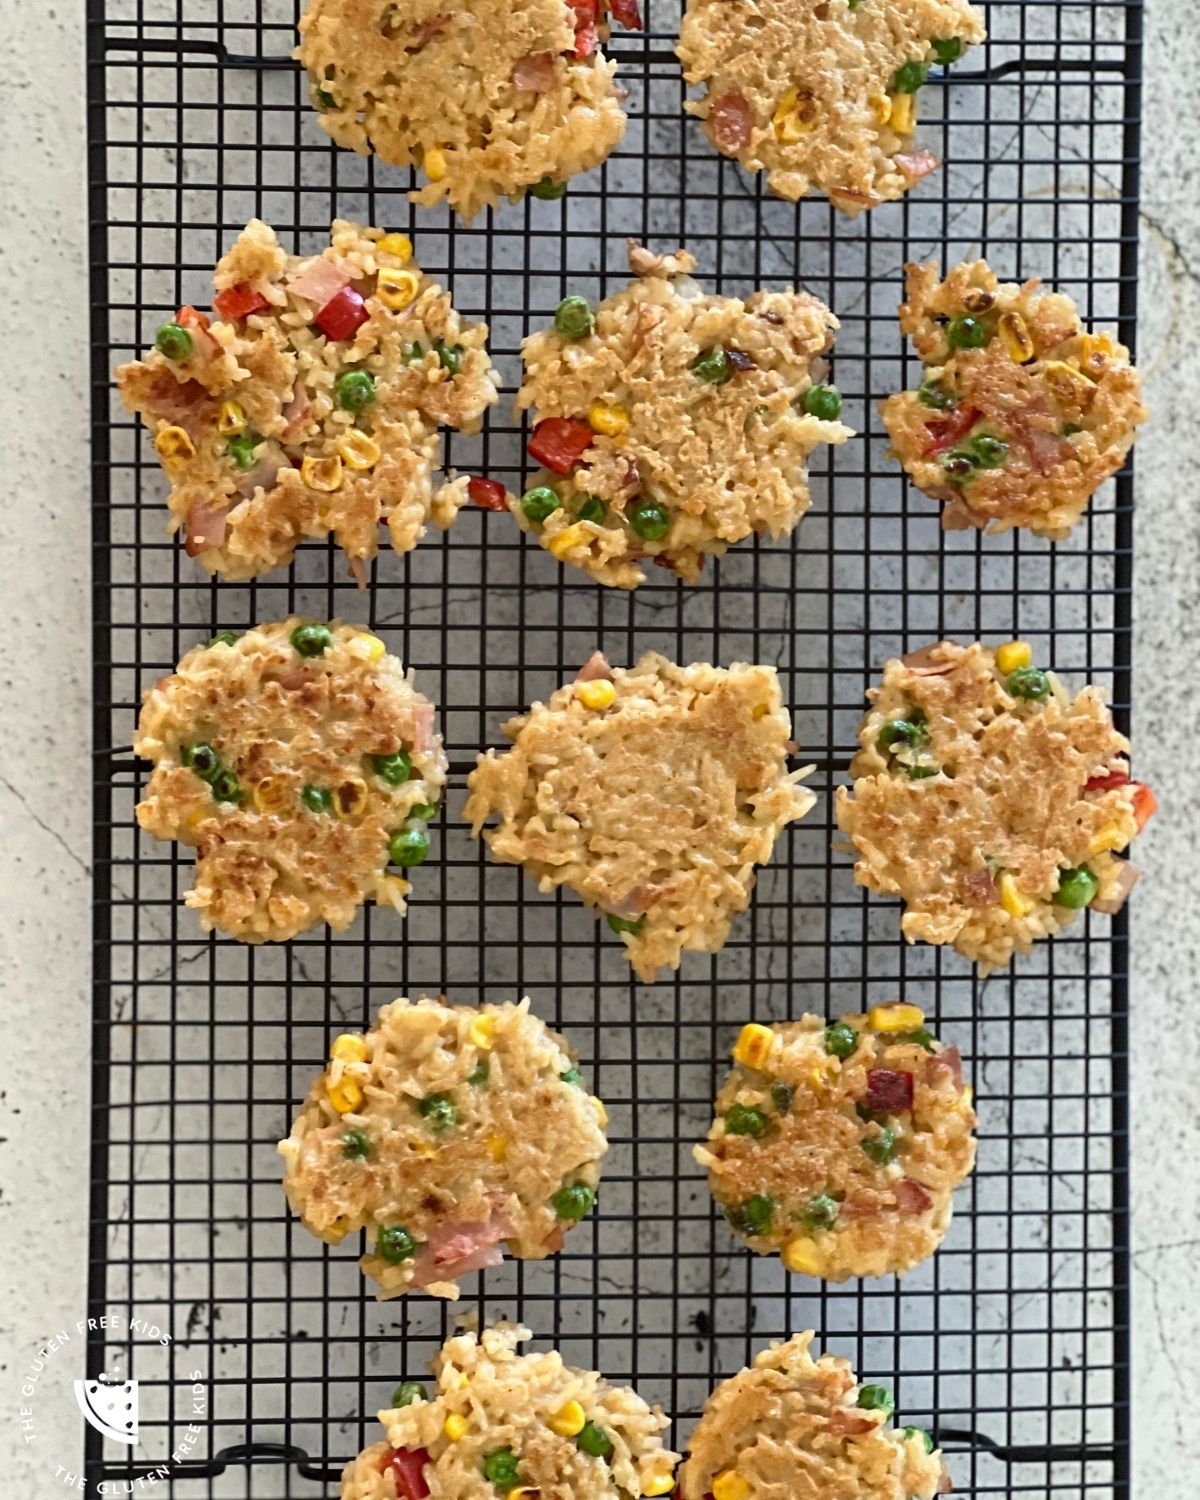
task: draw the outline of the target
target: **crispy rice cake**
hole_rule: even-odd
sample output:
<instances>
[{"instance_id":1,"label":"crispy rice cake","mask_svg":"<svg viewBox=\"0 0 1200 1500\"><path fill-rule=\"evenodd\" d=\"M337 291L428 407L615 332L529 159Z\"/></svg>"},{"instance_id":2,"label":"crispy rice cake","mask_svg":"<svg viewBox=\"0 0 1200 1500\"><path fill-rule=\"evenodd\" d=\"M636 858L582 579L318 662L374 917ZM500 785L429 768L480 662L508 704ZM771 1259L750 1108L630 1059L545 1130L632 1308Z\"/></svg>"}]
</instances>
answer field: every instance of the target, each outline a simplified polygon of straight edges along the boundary
<instances>
[{"instance_id":1,"label":"crispy rice cake","mask_svg":"<svg viewBox=\"0 0 1200 1500\"><path fill-rule=\"evenodd\" d=\"M185 897L204 925L247 942L285 941L322 922L342 931L368 897L404 913L408 882L398 871L422 862L429 848L425 823L435 812L448 774L441 739L433 730L434 710L377 636L335 621L327 626L293 617L236 635L226 633L188 652L176 669L145 692L133 750L155 766L135 815L141 827L158 838L176 840L196 850L196 885Z\"/></svg>"},{"instance_id":2,"label":"crispy rice cake","mask_svg":"<svg viewBox=\"0 0 1200 1500\"><path fill-rule=\"evenodd\" d=\"M430 519L444 530L466 498L466 478L433 489L433 472L440 462L439 426L477 432L485 409L497 400L495 377L485 347L488 327L460 319L447 293L414 263L409 238L336 220L329 247L316 256L288 256L267 224L253 219L216 268L215 322L188 306L159 330L153 351L115 372L124 405L143 417L169 482L170 532L183 528L188 551L209 571L240 581L289 564L302 540L334 535L360 585L365 587L366 565L377 553L379 523L385 522L396 552L416 547Z\"/></svg>"},{"instance_id":3,"label":"crispy rice cake","mask_svg":"<svg viewBox=\"0 0 1200 1500\"><path fill-rule=\"evenodd\" d=\"M286 1160L284 1187L290 1204L311 1231L332 1245L365 1228L371 1248L359 1263L387 1299L421 1287L438 1296L458 1298L458 1277L501 1263L503 1246L522 1259L540 1259L562 1247L564 1235L595 1203L600 1158L606 1150L604 1105L585 1092L567 1042L529 1012L529 1001L473 1008L425 998L386 1005L366 1035L343 1034L332 1045L330 1066L316 1081L281 1150Z\"/></svg>"},{"instance_id":4,"label":"crispy rice cake","mask_svg":"<svg viewBox=\"0 0 1200 1500\"><path fill-rule=\"evenodd\" d=\"M1016 640L996 649L942 642L885 665L882 685L867 692L872 705L859 730L860 749L850 766L854 787L836 790L836 821L857 849L856 879L869 889L901 896L906 907L900 924L906 939L951 945L987 972L1069 924L1083 906L1111 914L1119 909L1138 874L1120 855L1155 809L1152 791L1129 778L1128 741L1117 732L1099 689L1087 685L1073 700L1055 674L1032 667L1029 645Z\"/></svg>"},{"instance_id":5,"label":"crispy rice cake","mask_svg":"<svg viewBox=\"0 0 1200 1500\"><path fill-rule=\"evenodd\" d=\"M499 1493L527 1500L627 1500L671 1494L679 1455L663 1447L661 1435L670 1424L658 1407L651 1407L629 1387L613 1387L597 1373L566 1365L557 1351L519 1354L516 1346L532 1337L527 1328L501 1323L481 1333L463 1332L447 1341L434 1361L435 1390L431 1393L417 1382L405 1382L393 1395L405 1404L378 1413L388 1438L365 1449L344 1470L340 1500L495 1500Z\"/></svg>"},{"instance_id":6,"label":"crispy rice cake","mask_svg":"<svg viewBox=\"0 0 1200 1500\"><path fill-rule=\"evenodd\" d=\"M818 190L849 216L902 196L940 163L928 150L914 145L918 92L931 65L946 66L985 37L980 11L963 0L777 0L688 0L677 49L688 83L704 87L702 99L686 103L718 151L737 160L750 172L766 171L769 191L792 201Z\"/></svg>"},{"instance_id":7,"label":"crispy rice cake","mask_svg":"<svg viewBox=\"0 0 1200 1500\"><path fill-rule=\"evenodd\" d=\"M733 1050L734 1065L716 1099L716 1117L705 1144L695 1149L695 1159L709 1170L710 1187L732 1228L758 1253L780 1252L787 1269L831 1280L904 1273L936 1251L950 1224L953 1191L971 1171L975 1155L974 1118L957 1048L946 1048L924 1028L924 1014L913 1004L878 1005L867 1015L845 1015L829 1026L812 1014L787 1025L746 1024Z\"/></svg>"},{"instance_id":8,"label":"crispy rice cake","mask_svg":"<svg viewBox=\"0 0 1200 1500\"><path fill-rule=\"evenodd\" d=\"M928 1500L951 1489L949 1475L928 1433L912 1425L899 1430L889 1425L894 1403L886 1386L858 1384L848 1360L826 1354L814 1361L809 1351L815 1333L809 1330L759 1352L751 1366L718 1386L707 1400L680 1474L679 1500L875 1500Z\"/></svg>"},{"instance_id":9,"label":"crispy rice cake","mask_svg":"<svg viewBox=\"0 0 1200 1500\"><path fill-rule=\"evenodd\" d=\"M806 293L757 291L745 301L703 293L689 275L695 263L689 253L655 256L630 240L630 263L638 279L592 311L581 297L567 297L557 311L554 327L523 342L525 376L517 406L536 409L530 453L543 466L525 497L506 500L519 525L552 554L606 585L632 589L645 580L647 558L694 582L705 560L752 534L790 534L810 505L806 460L821 443L843 443L853 432L837 419L842 399L834 386L821 384L838 321L821 302Z\"/></svg>"},{"instance_id":10,"label":"crispy rice cake","mask_svg":"<svg viewBox=\"0 0 1200 1500\"><path fill-rule=\"evenodd\" d=\"M1141 401L1141 381L1126 348L1106 334L1087 333L1070 297L1040 290L1038 281L1000 283L984 261L957 264L940 283L936 263L907 265L907 298L900 308L900 323L925 365L920 389L890 395L880 408L894 455L920 490L943 503L942 526L950 530L974 526L997 532L1021 526L1049 539L1063 539L1084 513L1093 494L1122 465L1147 412Z\"/></svg>"},{"instance_id":11,"label":"crispy rice cake","mask_svg":"<svg viewBox=\"0 0 1200 1500\"><path fill-rule=\"evenodd\" d=\"M734 916L748 906L757 866L769 860L777 834L811 808L816 798L796 783L812 768L788 770L791 726L773 667L739 664L723 670L702 662L680 667L651 652L630 669L611 668L598 652L577 678L503 727L514 746L502 756L490 749L471 774L464 816L499 861L521 864L544 892L568 885L621 935L638 976L652 982L659 967L678 968L683 950L713 953L725 943ZM493 813L501 820L495 830L482 827Z\"/></svg>"},{"instance_id":12,"label":"crispy rice cake","mask_svg":"<svg viewBox=\"0 0 1200 1500\"><path fill-rule=\"evenodd\" d=\"M559 197L568 178L599 165L621 140L627 123L613 80L616 66L598 48L608 35L607 9L623 25L641 29L636 0L614 0L605 8L596 0L483 0L468 6L447 8L438 0L312 0L299 24L301 40L296 55L308 72L321 125L339 145L402 167L418 166L428 180L410 199L430 206L444 200L468 222L482 208L533 190L538 196Z\"/></svg>"}]
</instances>

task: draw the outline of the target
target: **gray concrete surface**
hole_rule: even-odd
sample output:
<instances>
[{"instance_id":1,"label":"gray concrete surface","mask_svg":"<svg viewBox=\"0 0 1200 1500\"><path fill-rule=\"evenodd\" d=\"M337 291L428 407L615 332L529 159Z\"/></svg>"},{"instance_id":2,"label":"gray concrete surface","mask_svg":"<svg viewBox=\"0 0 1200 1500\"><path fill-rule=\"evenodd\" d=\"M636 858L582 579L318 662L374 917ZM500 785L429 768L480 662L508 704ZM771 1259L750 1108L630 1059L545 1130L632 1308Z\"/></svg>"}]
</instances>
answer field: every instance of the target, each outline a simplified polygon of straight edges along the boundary
<instances>
[{"instance_id":1,"label":"gray concrete surface","mask_svg":"<svg viewBox=\"0 0 1200 1500\"><path fill-rule=\"evenodd\" d=\"M1 384L0 437L5 472L25 481L0 515L0 592L10 648L3 675L8 751L0 761L0 860L5 906L0 949L4 1036L0 1182L1 1443L12 1487L40 1493L48 1460L73 1463L79 1425L65 1379L48 1377L39 1398L38 1439L27 1446L18 1426L18 1378L46 1337L81 1316L86 1248L86 1142L88 1138L90 756L87 513L86 287L81 25L77 6L60 5L19 35L9 70L26 108L11 117L0 183L7 212L0 236L0 269L12 293L7 311L8 379ZM1140 353L1156 422L1138 452L1135 727L1139 772L1157 787L1164 810L1139 847L1139 863L1156 873L1140 887L1133 909L1132 1132L1135 1493L1175 1500L1200 1470L1200 1443L1181 1394L1199 1378L1200 1319L1194 1283L1200 1232L1200 1095L1191 1060L1190 1015L1200 924L1186 875L1194 868L1195 715L1182 707L1195 689L1200 555L1194 495L1197 472L1192 416L1200 391L1200 257L1196 250L1200 202L1191 144L1200 132L1195 81L1200 75L1200 7L1191 0L1183 7L1152 6L1148 18Z\"/></svg>"}]
</instances>

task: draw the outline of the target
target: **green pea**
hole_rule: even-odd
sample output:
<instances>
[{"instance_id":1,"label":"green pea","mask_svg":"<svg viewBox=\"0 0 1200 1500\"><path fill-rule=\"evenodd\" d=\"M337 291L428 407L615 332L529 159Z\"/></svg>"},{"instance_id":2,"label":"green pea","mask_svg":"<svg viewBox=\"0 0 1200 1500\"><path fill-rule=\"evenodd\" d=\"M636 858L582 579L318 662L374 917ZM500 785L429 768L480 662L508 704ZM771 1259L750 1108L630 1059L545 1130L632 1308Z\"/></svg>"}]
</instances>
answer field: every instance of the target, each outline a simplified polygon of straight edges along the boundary
<instances>
[{"instance_id":1,"label":"green pea","mask_svg":"<svg viewBox=\"0 0 1200 1500\"><path fill-rule=\"evenodd\" d=\"M771 1195L759 1194L753 1196L742 1205L741 1214L746 1231L753 1234L763 1234L769 1230L776 1207L775 1199Z\"/></svg>"},{"instance_id":2,"label":"green pea","mask_svg":"<svg viewBox=\"0 0 1200 1500\"><path fill-rule=\"evenodd\" d=\"M333 801L332 794L329 789L312 784L305 784L301 790L300 797L303 804L310 811L321 814L330 813L333 808Z\"/></svg>"},{"instance_id":3,"label":"green pea","mask_svg":"<svg viewBox=\"0 0 1200 1500\"><path fill-rule=\"evenodd\" d=\"M945 334L948 345L953 350L962 350L982 348L987 344L989 336L986 326L982 322L967 314L956 315L946 326Z\"/></svg>"},{"instance_id":4,"label":"green pea","mask_svg":"<svg viewBox=\"0 0 1200 1500\"><path fill-rule=\"evenodd\" d=\"M556 510L560 508L560 500L555 491L547 486L538 486L524 493L521 503L522 510L527 519L536 524L543 522Z\"/></svg>"},{"instance_id":5,"label":"green pea","mask_svg":"<svg viewBox=\"0 0 1200 1500\"><path fill-rule=\"evenodd\" d=\"M613 1452L613 1444L605 1432L596 1423L589 1420L575 1437L576 1444L585 1454L604 1459L609 1458Z\"/></svg>"},{"instance_id":6,"label":"green pea","mask_svg":"<svg viewBox=\"0 0 1200 1500\"><path fill-rule=\"evenodd\" d=\"M595 1191L585 1184L577 1183L563 1186L552 1196L551 1203L558 1218L567 1221L579 1221L591 1211L596 1199Z\"/></svg>"},{"instance_id":7,"label":"green pea","mask_svg":"<svg viewBox=\"0 0 1200 1500\"><path fill-rule=\"evenodd\" d=\"M371 760L373 772L390 785L401 785L410 778L412 770L411 759L407 752L402 749L388 755L372 755Z\"/></svg>"},{"instance_id":8,"label":"green pea","mask_svg":"<svg viewBox=\"0 0 1200 1500\"><path fill-rule=\"evenodd\" d=\"M962 40L956 37L933 40L933 46L936 60L943 65L949 65L956 61L962 54L964 50Z\"/></svg>"},{"instance_id":9,"label":"green pea","mask_svg":"<svg viewBox=\"0 0 1200 1500\"><path fill-rule=\"evenodd\" d=\"M858 1035L854 1028L847 1023L839 1021L831 1024L825 1028L824 1037L825 1050L830 1054L844 1060L854 1052L858 1045Z\"/></svg>"},{"instance_id":10,"label":"green pea","mask_svg":"<svg viewBox=\"0 0 1200 1500\"><path fill-rule=\"evenodd\" d=\"M188 330L175 322L167 322L160 326L155 335L155 347L168 359L178 361L188 358L193 353L194 343L192 336Z\"/></svg>"},{"instance_id":11,"label":"green pea","mask_svg":"<svg viewBox=\"0 0 1200 1500\"><path fill-rule=\"evenodd\" d=\"M878 1165L887 1165L892 1160L895 1150L895 1136L891 1126L884 1124L880 1126L878 1136L865 1138L861 1141L862 1148L867 1156Z\"/></svg>"},{"instance_id":12,"label":"green pea","mask_svg":"<svg viewBox=\"0 0 1200 1500\"><path fill-rule=\"evenodd\" d=\"M1085 866L1064 871L1060 877L1058 890L1053 898L1055 904L1074 910L1088 906L1099 890L1099 879Z\"/></svg>"},{"instance_id":13,"label":"green pea","mask_svg":"<svg viewBox=\"0 0 1200 1500\"><path fill-rule=\"evenodd\" d=\"M866 1385L860 1389L857 1399L857 1405L860 1409L873 1410L881 1410L890 1416L894 1412L895 1406L894 1399L888 1389L881 1385Z\"/></svg>"},{"instance_id":14,"label":"green pea","mask_svg":"<svg viewBox=\"0 0 1200 1500\"><path fill-rule=\"evenodd\" d=\"M637 936L643 931L646 921L646 913L635 920L626 919L615 914L607 914L606 919L609 928L615 933L629 933Z\"/></svg>"},{"instance_id":15,"label":"green pea","mask_svg":"<svg viewBox=\"0 0 1200 1500\"><path fill-rule=\"evenodd\" d=\"M376 383L371 374L364 369L346 370L336 378L333 389L335 398L341 407L353 413L361 412L376 400Z\"/></svg>"},{"instance_id":16,"label":"green pea","mask_svg":"<svg viewBox=\"0 0 1200 1500\"><path fill-rule=\"evenodd\" d=\"M249 430L229 438L225 451L239 470L246 471L253 467L255 461L254 454L262 439L255 431Z\"/></svg>"},{"instance_id":17,"label":"green pea","mask_svg":"<svg viewBox=\"0 0 1200 1500\"><path fill-rule=\"evenodd\" d=\"M865 1122L874 1121L883 1117L878 1116L865 1105L861 1102L856 1102L855 1107L855 1111L859 1119Z\"/></svg>"},{"instance_id":18,"label":"green pea","mask_svg":"<svg viewBox=\"0 0 1200 1500\"><path fill-rule=\"evenodd\" d=\"M1033 667L1020 667L1010 673L1006 681L1006 689L1011 696L1020 699L1042 702L1049 697L1051 688L1048 676L1044 671Z\"/></svg>"},{"instance_id":19,"label":"green pea","mask_svg":"<svg viewBox=\"0 0 1200 1500\"><path fill-rule=\"evenodd\" d=\"M806 413L824 421L834 421L839 417L842 407L842 396L835 386L827 384L811 386L804 396L804 408Z\"/></svg>"},{"instance_id":20,"label":"green pea","mask_svg":"<svg viewBox=\"0 0 1200 1500\"><path fill-rule=\"evenodd\" d=\"M702 381L716 385L724 385L734 376L735 368L723 347L719 344L702 353L692 362L691 369Z\"/></svg>"},{"instance_id":21,"label":"green pea","mask_svg":"<svg viewBox=\"0 0 1200 1500\"><path fill-rule=\"evenodd\" d=\"M293 647L302 657L313 658L320 656L332 645L332 634L327 625L313 623L300 625L293 631L290 639Z\"/></svg>"},{"instance_id":22,"label":"green pea","mask_svg":"<svg viewBox=\"0 0 1200 1500\"><path fill-rule=\"evenodd\" d=\"M240 637L238 633L231 631L224 631L217 634L212 637L207 644L210 649L218 645L224 645L231 646L235 644Z\"/></svg>"},{"instance_id":23,"label":"green pea","mask_svg":"<svg viewBox=\"0 0 1200 1500\"><path fill-rule=\"evenodd\" d=\"M484 1087L490 1080L490 1064L485 1060L481 1059L468 1078L468 1083L474 1087Z\"/></svg>"},{"instance_id":24,"label":"green pea","mask_svg":"<svg viewBox=\"0 0 1200 1500\"><path fill-rule=\"evenodd\" d=\"M935 1050L933 1035L925 1028L919 1028L912 1031L898 1034L893 1038L897 1043L914 1044L918 1045L927 1052L931 1053Z\"/></svg>"},{"instance_id":25,"label":"green pea","mask_svg":"<svg viewBox=\"0 0 1200 1500\"><path fill-rule=\"evenodd\" d=\"M727 1133L735 1135L747 1135L759 1140L766 1134L769 1124L767 1116L760 1110L755 1107L734 1103L724 1117Z\"/></svg>"},{"instance_id":26,"label":"green pea","mask_svg":"<svg viewBox=\"0 0 1200 1500\"><path fill-rule=\"evenodd\" d=\"M606 507L603 501L598 497L589 495L584 500L577 512L577 519L598 524L604 520L606 513Z\"/></svg>"},{"instance_id":27,"label":"green pea","mask_svg":"<svg viewBox=\"0 0 1200 1500\"><path fill-rule=\"evenodd\" d=\"M909 779L916 780L930 778L939 774L940 768L932 756L923 755L905 767Z\"/></svg>"},{"instance_id":28,"label":"green pea","mask_svg":"<svg viewBox=\"0 0 1200 1500\"><path fill-rule=\"evenodd\" d=\"M1061 435L1067 437L1079 434L1084 430L1079 424L1068 422L1062 425L1061 430Z\"/></svg>"},{"instance_id":29,"label":"green pea","mask_svg":"<svg viewBox=\"0 0 1200 1500\"><path fill-rule=\"evenodd\" d=\"M564 298L558 305L554 319L555 330L563 338L573 340L590 335L594 331L595 319L589 304L583 296L573 295Z\"/></svg>"},{"instance_id":30,"label":"green pea","mask_svg":"<svg viewBox=\"0 0 1200 1500\"><path fill-rule=\"evenodd\" d=\"M415 1381L405 1381L396 1387L392 1394L391 1401L391 1408L396 1409L406 1407L417 1401L428 1401L428 1392L426 1387L423 1383Z\"/></svg>"},{"instance_id":31,"label":"green pea","mask_svg":"<svg viewBox=\"0 0 1200 1500\"><path fill-rule=\"evenodd\" d=\"M485 1455L482 1460L482 1469L485 1477L500 1489L505 1492L517 1486L519 1479L518 1459L509 1448L504 1448Z\"/></svg>"},{"instance_id":32,"label":"green pea","mask_svg":"<svg viewBox=\"0 0 1200 1500\"><path fill-rule=\"evenodd\" d=\"M771 1084L770 1091L773 1104L779 1113L785 1114L789 1111L794 1098L794 1089L786 1083L781 1081L776 1081Z\"/></svg>"},{"instance_id":33,"label":"green pea","mask_svg":"<svg viewBox=\"0 0 1200 1500\"><path fill-rule=\"evenodd\" d=\"M231 769L226 768L219 771L217 775L212 778L210 782L215 800L221 802L240 803L244 795L237 774Z\"/></svg>"},{"instance_id":34,"label":"green pea","mask_svg":"<svg viewBox=\"0 0 1200 1500\"><path fill-rule=\"evenodd\" d=\"M404 346L402 353L402 358L405 363L415 363L424 360L425 351L421 344L418 342Z\"/></svg>"},{"instance_id":35,"label":"green pea","mask_svg":"<svg viewBox=\"0 0 1200 1500\"><path fill-rule=\"evenodd\" d=\"M924 725L906 719L894 719L885 722L879 734L878 743L881 749L888 750L900 742L913 747L924 737L925 731Z\"/></svg>"},{"instance_id":36,"label":"green pea","mask_svg":"<svg viewBox=\"0 0 1200 1500\"><path fill-rule=\"evenodd\" d=\"M336 101L333 95L329 91L322 89L315 90L315 100L319 109L328 110L336 107Z\"/></svg>"},{"instance_id":37,"label":"green pea","mask_svg":"<svg viewBox=\"0 0 1200 1500\"><path fill-rule=\"evenodd\" d=\"M418 1108L420 1114L436 1132L444 1132L452 1128L458 1121L458 1112L449 1096L443 1093L435 1093L426 1096L419 1101Z\"/></svg>"},{"instance_id":38,"label":"green pea","mask_svg":"<svg viewBox=\"0 0 1200 1500\"><path fill-rule=\"evenodd\" d=\"M555 201L563 197L567 188L566 182L547 177L532 186L529 190L534 197L544 201Z\"/></svg>"},{"instance_id":39,"label":"green pea","mask_svg":"<svg viewBox=\"0 0 1200 1500\"><path fill-rule=\"evenodd\" d=\"M221 770L221 758L211 745L205 742L200 742L193 745L181 747L181 761L184 766L192 770L200 779L210 782Z\"/></svg>"},{"instance_id":40,"label":"green pea","mask_svg":"<svg viewBox=\"0 0 1200 1500\"><path fill-rule=\"evenodd\" d=\"M936 410L949 410L957 405L957 398L954 393L948 390L941 379L925 380L917 391L919 403Z\"/></svg>"},{"instance_id":41,"label":"green pea","mask_svg":"<svg viewBox=\"0 0 1200 1500\"><path fill-rule=\"evenodd\" d=\"M1008 444L997 437L987 434L979 434L971 439L970 445L977 467L985 470L1001 467L1005 462L1008 451Z\"/></svg>"},{"instance_id":42,"label":"green pea","mask_svg":"<svg viewBox=\"0 0 1200 1500\"><path fill-rule=\"evenodd\" d=\"M955 451L946 455L942 461L943 472L948 479L955 482L964 482L973 476L977 466L974 458L970 453Z\"/></svg>"},{"instance_id":43,"label":"green pea","mask_svg":"<svg viewBox=\"0 0 1200 1500\"><path fill-rule=\"evenodd\" d=\"M559 1075L561 1082L578 1086L582 1086L580 1070L573 1066Z\"/></svg>"},{"instance_id":44,"label":"green pea","mask_svg":"<svg viewBox=\"0 0 1200 1500\"><path fill-rule=\"evenodd\" d=\"M435 342L434 348L441 366L453 375L460 372L465 351L461 345L447 345L440 340Z\"/></svg>"},{"instance_id":45,"label":"green pea","mask_svg":"<svg viewBox=\"0 0 1200 1500\"><path fill-rule=\"evenodd\" d=\"M812 1198L801 1213L801 1222L808 1228L813 1230L830 1228L836 1220L840 1209L838 1201L828 1194L819 1194Z\"/></svg>"},{"instance_id":46,"label":"green pea","mask_svg":"<svg viewBox=\"0 0 1200 1500\"><path fill-rule=\"evenodd\" d=\"M412 817L428 822L436 816L439 810L439 804L435 803L415 805L410 813Z\"/></svg>"},{"instance_id":47,"label":"green pea","mask_svg":"<svg viewBox=\"0 0 1200 1500\"><path fill-rule=\"evenodd\" d=\"M424 862L429 852L429 840L425 829L414 823L392 833L389 842L389 858L391 863L402 868L409 868L417 866Z\"/></svg>"},{"instance_id":48,"label":"green pea","mask_svg":"<svg viewBox=\"0 0 1200 1500\"><path fill-rule=\"evenodd\" d=\"M375 1248L380 1257L389 1263L394 1264L413 1257L417 1248L417 1242L407 1229L400 1226L388 1226L379 1230Z\"/></svg>"},{"instance_id":49,"label":"green pea","mask_svg":"<svg viewBox=\"0 0 1200 1500\"><path fill-rule=\"evenodd\" d=\"M635 532L645 540L660 540L665 536L670 524L669 512L663 505L651 500L640 500L633 507L629 514L630 523Z\"/></svg>"},{"instance_id":50,"label":"green pea","mask_svg":"<svg viewBox=\"0 0 1200 1500\"><path fill-rule=\"evenodd\" d=\"M369 1138L365 1132L357 1129L353 1129L344 1133L341 1138L341 1144L344 1156L353 1159L366 1159L371 1153L371 1144ZM393 1401L393 1405L402 1404Z\"/></svg>"},{"instance_id":51,"label":"green pea","mask_svg":"<svg viewBox=\"0 0 1200 1500\"><path fill-rule=\"evenodd\" d=\"M892 88L895 93L915 94L919 90L926 80L928 72L928 64L918 60L910 60L897 69L892 80Z\"/></svg>"},{"instance_id":52,"label":"green pea","mask_svg":"<svg viewBox=\"0 0 1200 1500\"><path fill-rule=\"evenodd\" d=\"M932 1453L935 1448L934 1440L928 1432L918 1426L908 1425L903 1428L903 1435L906 1442L914 1437L920 1438L927 1453Z\"/></svg>"}]
</instances>

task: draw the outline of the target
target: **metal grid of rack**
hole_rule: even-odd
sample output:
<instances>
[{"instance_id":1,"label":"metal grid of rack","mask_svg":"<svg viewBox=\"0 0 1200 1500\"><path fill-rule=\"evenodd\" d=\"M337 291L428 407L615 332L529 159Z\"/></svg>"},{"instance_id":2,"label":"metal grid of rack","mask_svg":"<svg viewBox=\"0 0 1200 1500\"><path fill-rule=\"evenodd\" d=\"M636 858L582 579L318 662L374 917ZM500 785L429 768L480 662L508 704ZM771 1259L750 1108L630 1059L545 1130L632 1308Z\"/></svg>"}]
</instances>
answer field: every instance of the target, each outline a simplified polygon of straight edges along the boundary
<instances>
[{"instance_id":1,"label":"metal grid of rack","mask_svg":"<svg viewBox=\"0 0 1200 1500\"><path fill-rule=\"evenodd\" d=\"M864 693L885 658L943 634L1001 640L1019 630L1061 674L1108 685L1124 728L1129 694L1131 494L1128 474L1104 491L1068 543L940 533L936 511L887 459L875 402L912 374L895 318L904 259L984 254L1002 276L1044 275L1133 347L1141 16L1137 3L991 3L989 42L922 93L925 139L949 164L901 203L848 222L819 200L787 205L712 151L683 111L673 0L650 0L646 33L613 38L631 118L622 147L556 204L527 200L464 227L407 203L408 174L335 150L317 126L295 64L293 0L89 0L88 80L94 414L95 981L89 1314L136 1314L174 1334L168 1348L143 1331L121 1350L92 1335L89 1374L122 1357L140 1382L144 1449L177 1450L190 1419L200 1434L170 1478L174 1495L280 1499L329 1493L346 1458L378 1435L373 1416L399 1378L419 1376L456 1314L520 1317L542 1341L663 1403L683 1440L708 1390L771 1339L803 1328L896 1392L898 1412L937 1431L960 1494L1112 1497L1128 1493L1125 922L1092 917L984 983L953 953L903 946L894 904L865 897L832 842L831 790L844 776ZM164 488L152 453L112 392L110 374L182 300L207 305L212 264L251 213L271 221L288 247L317 248L335 215L406 229L466 316L483 316L510 396L522 333L546 321L565 289L601 297L625 283L625 236L696 254L698 279L722 292L800 283L841 317L834 375L859 438L813 460L813 508L791 541L741 544L687 589L663 573L632 595L600 590L521 538L509 517L474 510L403 558L381 554L361 595L331 548L307 545L292 570L239 586L207 580L164 534ZM199 638L297 610L371 623L440 707L453 783L405 922L373 909L341 936L322 930L270 949L204 936L179 898L191 881L188 854L139 836L133 815L144 774L127 749L140 693ZM516 869L489 864L460 821L465 775L505 719L570 675L597 645L622 663L653 647L679 660L764 660L777 665L820 802L784 839L724 950L648 987L633 982L621 950L571 896L541 897ZM365 1023L388 998L443 989L456 998L532 996L536 1011L569 1034L611 1112L611 1146L598 1213L547 1263L511 1263L472 1282L456 1308L419 1298L377 1305L361 1283L352 1246L326 1250L287 1215L274 1149L337 1029ZM723 1227L693 1158L738 1023L855 1009L902 993L963 1051L981 1111L979 1164L943 1249L906 1279L823 1287L748 1254ZM447 436L447 464L520 483L523 435L505 398L478 439ZM88 1493L154 1466L88 1431ZM202 1417L179 1408L173 1393L193 1369L209 1390Z\"/></svg>"}]
</instances>

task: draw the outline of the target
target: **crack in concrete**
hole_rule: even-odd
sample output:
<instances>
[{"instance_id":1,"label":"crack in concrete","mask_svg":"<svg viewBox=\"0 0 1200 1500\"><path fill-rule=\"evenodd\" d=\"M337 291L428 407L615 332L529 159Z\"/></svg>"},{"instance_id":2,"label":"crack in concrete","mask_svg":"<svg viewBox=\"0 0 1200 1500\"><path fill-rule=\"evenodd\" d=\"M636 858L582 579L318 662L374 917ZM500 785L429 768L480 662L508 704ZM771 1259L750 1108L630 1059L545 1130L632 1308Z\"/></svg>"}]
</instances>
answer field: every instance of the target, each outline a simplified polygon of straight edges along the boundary
<instances>
[{"instance_id":1,"label":"crack in concrete","mask_svg":"<svg viewBox=\"0 0 1200 1500\"><path fill-rule=\"evenodd\" d=\"M43 821L20 790L6 778L0 775L0 785L9 791L35 825L52 838L85 875L91 876L91 867L54 827Z\"/></svg>"}]
</instances>

